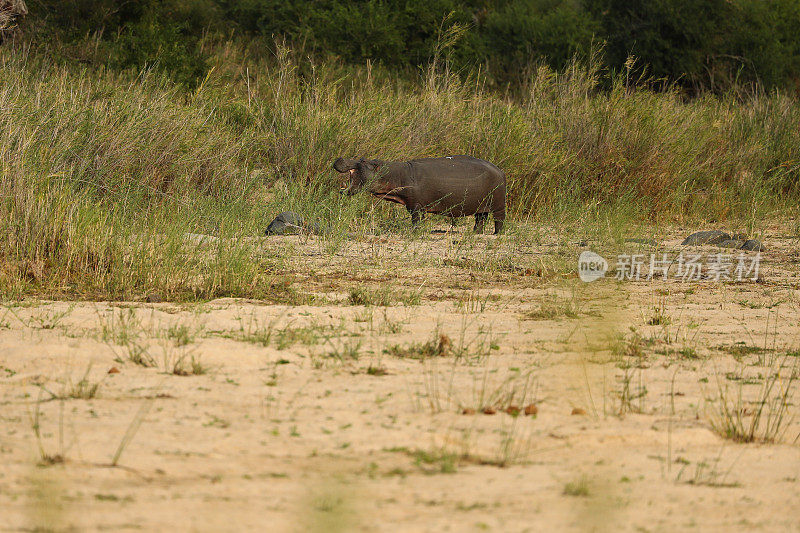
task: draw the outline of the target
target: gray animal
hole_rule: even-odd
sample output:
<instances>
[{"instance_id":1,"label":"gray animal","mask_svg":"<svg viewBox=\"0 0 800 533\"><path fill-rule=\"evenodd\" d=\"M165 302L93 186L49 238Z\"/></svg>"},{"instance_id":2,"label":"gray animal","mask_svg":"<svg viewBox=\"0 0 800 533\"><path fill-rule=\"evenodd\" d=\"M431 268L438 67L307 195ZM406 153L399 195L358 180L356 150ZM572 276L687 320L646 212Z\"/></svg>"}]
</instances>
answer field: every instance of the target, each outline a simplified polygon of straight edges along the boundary
<instances>
[{"instance_id":1,"label":"gray animal","mask_svg":"<svg viewBox=\"0 0 800 533\"><path fill-rule=\"evenodd\" d=\"M493 215L496 235L502 232L505 218L506 182L504 173L492 163L470 156L459 155L446 157L417 159L405 162L394 162L375 160L337 158L332 167L340 173L349 173L349 185L341 191L345 194L353 195L366 186L369 193L378 198L403 205L410 212L413 225L419 224L425 213L435 213L454 217L475 216L474 232L483 233L489 212Z\"/></svg>"},{"instance_id":2,"label":"gray animal","mask_svg":"<svg viewBox=\"0 0 800 533\"><path fill-rule=\"evenodd\" d=\"M281 235L295 235L308 232L318 235L323 234L323 228L317 223L308 224L304 218L296 213L289 211L279 214L269 225L265 231L266 236Z\"/></svg>"},{"instance_id":3,"label":"gray animal","mask_svg":"<svg viewBox=\"0 0 800 533\"><path fill-rule=\"evenodd\" d=\"M725 241L731 240L733 238L729 234L719 230L710 230L706 231L702 231L694 233L687 237L680 245L692 245L715 244L719 244Z\"/></svg>"},{"instance_id":4,"label":"gray animal","mask_svg":"<svg viewBox=\"0 0 800 533\"><path fill-rule=\"evenodd\" d=\"M741 233L734 234L733 236L725 232L718 230L709 230L694 233L688 236L681 244L684 245L697 245L710 244L725 248L731 248L749 251L764 251L764 246L760 241L753 239L748 240L746 235Z\"/></svg>"}]
</instances>

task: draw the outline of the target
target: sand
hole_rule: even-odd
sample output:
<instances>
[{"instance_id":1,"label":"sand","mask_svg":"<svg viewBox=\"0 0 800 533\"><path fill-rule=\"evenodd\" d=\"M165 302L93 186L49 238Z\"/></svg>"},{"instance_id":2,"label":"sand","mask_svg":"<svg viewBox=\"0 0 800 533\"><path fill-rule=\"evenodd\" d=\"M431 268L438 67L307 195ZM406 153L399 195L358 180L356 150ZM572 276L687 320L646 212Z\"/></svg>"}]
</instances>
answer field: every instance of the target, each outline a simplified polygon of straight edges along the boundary
<instances>
[{"instance_id":1,"label":"sand","mask_svg":"<svg viewBox=\"0 0 800 533\"><path fill-rule=\"evenodd\" d=\"M4 301L0 313L0 530L171 530L556 531L800 531L800 424L795 388L800 367L799 242L774 227L765 235L760 280L737 282L602 279L588 284L577 280L577 254L590 248L609 258L616 253L651 253L655 248L634 243L595 246L560 238L468 237L461 228L416 239L392 235L347 243L332 255L316 237L292 236L265 241L264 252L288 256L285 274L308 303L289 305L226 298L196 303ZM688 230L675 227L659 236L659 250L676 256ZM724 419L741 419L741 430L725 437ZM741 441L760 411L751 442ZM721 252L715 247L699 247L703 254Z\"/></svg>"}]
</instances>

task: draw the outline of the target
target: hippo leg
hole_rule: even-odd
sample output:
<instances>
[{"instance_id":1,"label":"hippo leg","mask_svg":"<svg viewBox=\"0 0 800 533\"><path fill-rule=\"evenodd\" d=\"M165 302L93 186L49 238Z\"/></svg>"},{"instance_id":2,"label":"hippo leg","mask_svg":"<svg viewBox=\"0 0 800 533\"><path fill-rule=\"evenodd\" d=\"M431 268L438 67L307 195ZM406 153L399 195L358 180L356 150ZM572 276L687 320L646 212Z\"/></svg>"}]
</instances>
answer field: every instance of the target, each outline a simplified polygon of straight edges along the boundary
<instances>
[{"instance_id":1,"label":"hippo leg","mask_svg":"<svg viewBox=\"0 0 800 533\"><path fill-rule=\"evenodd\" d=\"M480 234L484 233L486 222L488 218L488 213L475 213L475 221L474 232Z\"/></svg>"},{"instance_id":2,"label":"hippo leg","mask_svg":"<svg viewBox=\"0 0 800 533\"><path fill-rule=\"evenodd\" d=\"M501 209L503 210L499 210L493 213L495 228L494 234L499 235L503 230L505 215L505 208Z\"/></svg>"}]
</instances>

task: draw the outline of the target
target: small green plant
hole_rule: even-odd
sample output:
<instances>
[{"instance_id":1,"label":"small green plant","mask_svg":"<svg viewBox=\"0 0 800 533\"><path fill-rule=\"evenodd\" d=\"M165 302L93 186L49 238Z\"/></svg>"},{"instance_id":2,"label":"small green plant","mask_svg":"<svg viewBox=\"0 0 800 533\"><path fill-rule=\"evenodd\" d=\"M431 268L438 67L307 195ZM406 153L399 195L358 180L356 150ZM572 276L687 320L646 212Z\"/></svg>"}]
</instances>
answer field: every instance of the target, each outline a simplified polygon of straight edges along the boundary
<instances>
[{"instance_id":1,"label":"small green plant","mask_svg":"<svg viewBox=\"0 0 800 533\"><path fill-rule=\"evenodd\" d=\"M761 302L754 302L746 299L742 299L735 302L743 307L746 307L750 309L772 309L787 301L788 300L782 299L776 300L772 300L768 303Z\"/></svg>"},{"instance_id":2,"label":"small green plant","mask_svg":"<svg viewBox=\"0 0 800 533\"><path fill-rule=\"evenodd\" d=\"M310 346L318 344L326 338L343 329L343 326L323 325L311 323L311 325L295 328L284 328L275 333L275 344L277 349L282 350L290 347L295 344L300 344Z\"/></svg>"},{"instance_id":3,"label":"small green plant","mask_svg":"<svg viewBox=\"0 0 800 533\"><path fill-rule=\"evenodd\" d=\"M265 347L269 346L272 339L277 319L268 322L265 320L261 321L253 314L246 322L240 317L238 318L239 324L239 330L230 336L233 338L240 341L261 345Z\"/></svg>"},{"instance_id":4,"label":"small green plant","mask_svg":"<svg viewBox=\"0 0 800 533\"><path fill-rule=\"evenodd\" d=\"M363 286L358 286L351 289L349 295L349 303L352 305L375 306L388 306L392 305L392 289L388 284L374 289Z\"/></svg>"},{"instance_id":5,"label":"small green plant","mask_svg":"<svg viewBox=\"0 0 800 533\"><path fill-rule=\"evenodd\" d=\"M720 449L719 455L710 462L703 460L696 463L694 469L691 473L691 476L687 476L691 462L680 457L675 460L682 466L676 477L676 482L692 485L702 486L732 488L740 486L739 482L728 481L728 477L735 466L735 462L726 470L722 472L719 466L723 449Z\"/></svg>"},{"instance_id":6,"label":"small green plant","mask_svg":"<svg viewBox=\"0 0 800 533\"><path fill-rule=\"evenodd\" d=\"M360 353L363 341L359 338L340 338L335 341L331 337L327 337L326 342L330 349L325 358L334 360L340 363L348 361L356 361L360 358ZM319 359L315 359L315 366L320 367L324 363Z\"/></svg>"},{"instance_id":7,"label":"small green plant","mask_svg":"<svg viewBox=\"0 0 800 533\"><path fill-rule=\"evenodd\" d=\"M173 340L176 346L186 346L194 342L196 336L196 332L191 330L186 324L175 324L166 329L166 338Z\"/></svg>"},{"instance_id":8,"label":"small green plant","mask_svg":"<svg viewBox=\"0 0 800 533\"><path fill-rule=\"evenodd\" d=\"M209 421L202 423L203 427L214 427L224 429L230 427L230 422L224 419L220 418L215 415L210 415L211 417Z\"/></svg>"},{"instance_id":9,"label":"small green plant","mask_svg":"<svg viewBox=\"0 0 800 533\"><path fill-rule=\"evenodd\" d=\"M399 321L394 321L386 319L379 325L379 332L387 334L397 334L403 332L403 323Z\"/></svg>"},{"instance_id":10,"label":"small green plant","mask_svg":"<svg viewBox=\"0 0 800 533\"><path fill-rule=\"evenodd\" d=\"M501 431L502 438L495 458L486 464L493 464L500 467L506 467L513 464L519 463L527 457L530 451L530 441L527 439L522 439L518 438L519 426L517 417L525 411L518 411L515 413L509 409L505 410L513 417L510 427L504 427Z\"/></svg>"},{"instance_id":11,"label":"small green plant","mask_svg":"<svg viewBox=\"0 0 800 533\"><path fill-rule=\"evenodd\" d=\"M135 341L130 341L124 348L125 359L118 357L115 359L119 362L130 361L130 362L142 367L149 368L157 366L155 359L150 354L146 346Z\"/></svg>"},{"instance_id":12,"label":"small green plant","mask_svg":"<svg viewBox=\"0 0 800 533\"><path fill-rule=\"evenodd\" d=\"M124 451L130 444L138 431L146 416L153 404L154 400L152 399L148 399L143 401L143 402L127 428L108 466L117 467L120 459Z\"/></svg>"},{"instance_id":13,"label":"small green plant","mask_svg":"<svg viewBox=\"0 0 800 533\"><path fill-rule=\"evenodd\" d=\"M695 348L688 346L684 346L677 352L681 357L685 359L698 359L700 358Z\"/></svg>"},{"instance_id":14,"label":"small green plant","mask_svg":"<svg viewBox=\"0 0 800 533\"><path fill-rule=\"evenodd\" d=\"M573 481L566 483L563 490L563 494L567 496L578 497L588 497L590 494L590 483L587 476L584 475Z\"/></svg>"},{"instance_id":15,"label":"small green plant","mask_svg":"<svg viewBox=\"0 0 800 533\"><path fill-rule=\"evenodd\" d=\"M713 430L723 437L738 442L780 442L793 419L789 410L794 394L794 387L799 377L797 361L790 365L785 356L776 361L771 373L762 380L757 396L749 401L745 396L745 383L741 380L733 386L733 392L728 384L723 385L717 377L717 396L709 416L710 423Z\"/></svg>"},{"instance_id":16,"label":"small green plant","mask_svg":"<svg viewBox=\"0 0 800 533\"><path fill-rule=\"evenodd\" d=\"M423 360L432 357L436 357L445 356L451 353L453 346L449 336L443 333L434 333L433 338L423 343L412 343L404 345L393 345L384 349L384 353L395 357L416 359Z\"/></svg>"},{"instance_id":17,"label":"small green plant","mask_svg":"<svg viewBox=\"0 0 800 533\"><path fill-rule=\"evenodd\" d=\"M661 298L659 305L653 308L653 312L649 319L647 320L647 324L653 326L659 325L663 326L671 324L672 320L670 316L667 314L666 305L666 298Z\"/></svg>"},{"instance_id":18,"label":"small green plant","mask_svg":"<svg viewBox=\"0 0 800 533\"><path fill-rule=\"evenodd\" d=\"M139 366L147 368L158 366L156 362L149 352L146 342L140 339L146 334L144 326L132 308L120 309L116 312L112 311L110 316L107 320L102 314L98 312L98 319L101 323L100 338L112 351L115 355L115 361L122 363L128 361ZM121 346L120 352L116 346Z\"/></svg>"},{"instance_id":19,"label":"small green plant","mask_svg":"<svg viewBox=\"0 0 800 533\"><path fill-rule=\"evenodd\" d=\"M488 302L493 299L493 295L489 293L482 296L476 291L472 290L459 297L454 303L455 308L465 313L483 313L486 309Z\"/></svg>"},{"instance_id":20,"label":"small green plant","mask_svg":"<svg viewBox=\"0 0 800 533\"><path fill-rule=\"evenodd\" d=\"M172 361L168 362L165 362L165 371L174 375L179 376L203 375L208 373L210 369L208 366L202 363L201 359L193 354L188 354L184 353Z\"/></svg>"},{"instance_id":21,"label":"small green plant","mask_svg":"<svg viewBox=\"0 0 800 533\"><path fill-rule=\"evenodd\" d=\"M63 448L64 426L63 420L64 412L64 404L63 399L60 403L59 416L59 452L54 454L49 453L45 448L41 430L40 413L40 408L42 401L42 393L47 392L52 395L52 394L40 387L39 395L35 404L33 413L31 417L31 427L36 440L39 453L39 465L44 467L62 463L66 461Z\"/></svg>"},{"instance_id":22,"label":"small green plant","mask_svg":"<svg viewBox=\"0 0 800 533\"><path fill-rule=\"evenodd\" d=\"M374 366L370 364L366 370L366 375L377 376L384 376L388 374L388 370L382 366Z\"/></svg>"},{"instance_id":23,"label":"small green plant","mask_svg":"<svg viewBox=\"0 0 800 533\"><path fill-rule=\"evenodd\" d=\"M627 413L640 413L644 412L644 402L647 395L647 389L643 382L643 374L642 370L631 366L624 366L622 370L622 375L618 377L619 383L619 387L615 392L616 399L619 403L615 413L619 416L623 416Z\"/></svg>"},{"instance_id":24,"label":"small green plant","mask_svg":"<svg viewBox=\"0 0 800 533\"><path fill-rule=\"evenodd\" d=\"M353 317L353 321L359 323L369 323L371 324L373 320L374 314L373 310L367 306L362 312L356 313Z\"/></svg>"},{"instance_id":25,"label":"small green plant","mask_svg":"<svg viewBox=\"0 0 800 533\"><path fill-rule=\"evenodd\" d=\"M611 349L613 354L619 357L626 357L630 358L641 359L646 356L645 349L649 342L633 329L629 335L619 335L612 344Z\"/></svg>"},{"instance_id":26,"label":"small green plant","mask_svg":"<svg viewBox=\"0 0 800 533\"><path fill-rule=\"evenodd\" d=\"M54 329L60 325L63 320L71 314L75 306L71 304L68 308L60 311L47 309L38 312L32 315L27 323L28 327L45 330L49 330Z\"/></svg>"},{"instance_id":27,"label":"small green plant","mask_svg":"<svg viewBox=\"0 0 800 533\"><path fill-rule=\"evenodd\" d=\"M89 381L89 375L91 371L91 365L89 365L84 374L77 382L73 382L71 377L62 382L61 390L56 393L49 390L43 385L39 386L40 390L48 393L51 397L50 399L66 400L71 399L79 399L86 400L95 398L97 394L102 381L95 382Z\"/></svg>"},{"instance_id":28,"label":"small green plant","mask_svg":"<svg viewBox=\"0 0 800 533\"><path fill-rule=\"evenodd\" d=\"M421 450L416 450L409 453L414 460L416 465L426 473L431 474L439 473L448 474L456 473L460 459L459 455L442 449L429 451Z\"/></svg>"},{"instance_id":29,"label":"small green plant","mask_svg":"<svg viewBox=\"0 0 800 533\"><path fill-rule=\"evenodd\" d=\"M745 342L738 342L732 345L721 345L716 348L728 353L738 360L746 356L754 354L762 354L770 350L760 347L747 345Z\"/></svg>"},{"instance_id":30,"label":"small green plant","mask_svg":"<svg viewBox=\"0 0 800 533\"><path fill-rule=\"evenodd\" d=\"M379 333L388 334L395 334L403 332L403 322L399 320L394 320L389 317L388 313L388 309L383 309L383 319L378 328Z\"/></svg>"},{"instance_id":31,"label":"small green plant","mask_svg":"<svg viewBox=\"0 0 800 533\"><path fill-rule=\"evenodd\" d=\"M548 300L541 303L538 309L524 313L523 317L528 320L556 320L562 318L576 319L580 315L581 311L578 298L568 299L560 298L554 295L553 299Z\"/></svg>"},{"instance_id":32,"label":"small green plant","mask_svg":"<svg viewBox=\"0 0 800 533\"><path fill-rule=\"evenodd\" d=\"M98 312L98 319L101 324L100 337L103 342L116 344L121 346L125 346L129 345L137 340L144 329L133 308L127 308L125 309L111 310L110 318L106 319L103 314Z\"/></svg>"},{"instance_id":33,"label":"small green plant","mask_svg":"<svg viewBox=\"0 0 800 533\"><path fill-rule=\"evenodd\" d=\"M371 288L364 286L358 286L351 289L349 293L348 301L350 305L356 305L386 307L399 303L408 306L413 306L420 305L421 301L421 296L420 292L410 291L399 291L390 285L382 285L376 288Z\"/></svg>"},{"instance_id":34,"label":"small green plant","mask_svg":"<svg viewBox=\"0 0 800 533\"><path fill-rule=\"evenodd\" d=\"M92 399L96 396L102 380L94 383L88 380L91 369L91 365L89 365L86 371L80 380L73 384L71 384L67 387L65 396L72 399Z\"/></svg>"}]
</instances>

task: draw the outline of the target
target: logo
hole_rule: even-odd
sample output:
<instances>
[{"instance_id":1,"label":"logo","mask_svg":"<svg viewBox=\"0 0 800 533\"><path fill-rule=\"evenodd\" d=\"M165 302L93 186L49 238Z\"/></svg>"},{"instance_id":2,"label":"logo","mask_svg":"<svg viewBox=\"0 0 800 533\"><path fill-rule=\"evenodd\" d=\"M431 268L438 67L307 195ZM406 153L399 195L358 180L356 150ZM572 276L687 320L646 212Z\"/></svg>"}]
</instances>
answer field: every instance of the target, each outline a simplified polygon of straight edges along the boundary
<instances>
[{"instance_id":1,"label":"logo","mask_svg":"<svg viewBox=\"0 0 800 533\"><path fill-rule=\"evenodd\" d=\"M579 257L578 262L579 278L583 281L588 283L604 277L604 276L608 269L608 263L603 257L596 253L588 250L582 252Z\"/></svg>"}]
</instances>

